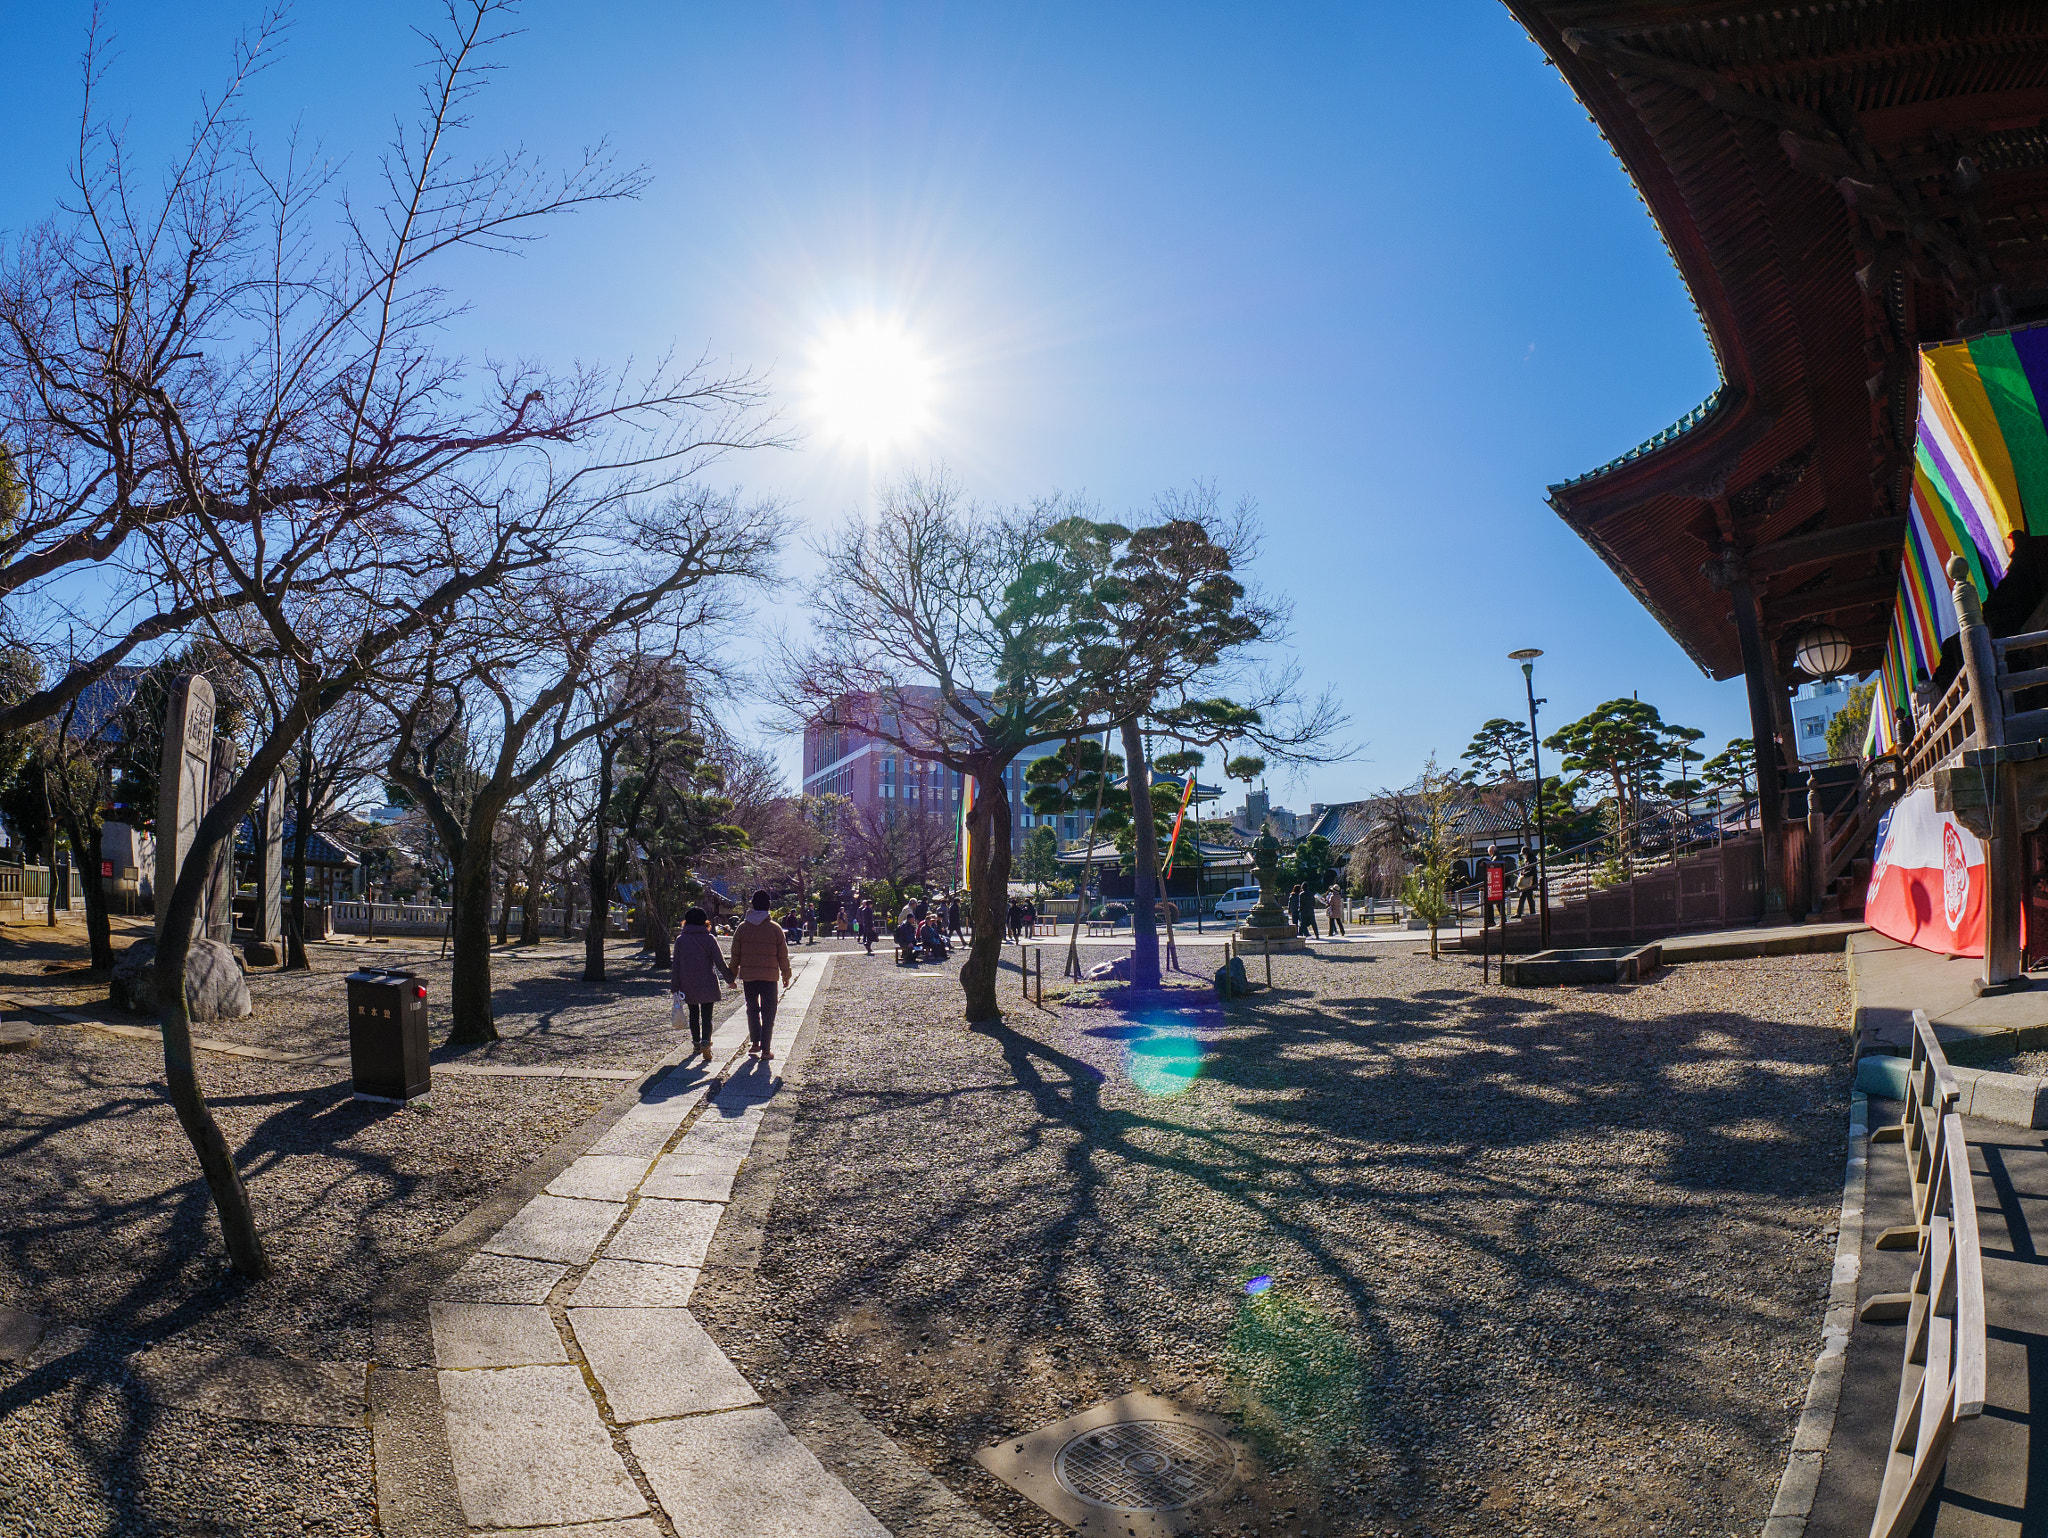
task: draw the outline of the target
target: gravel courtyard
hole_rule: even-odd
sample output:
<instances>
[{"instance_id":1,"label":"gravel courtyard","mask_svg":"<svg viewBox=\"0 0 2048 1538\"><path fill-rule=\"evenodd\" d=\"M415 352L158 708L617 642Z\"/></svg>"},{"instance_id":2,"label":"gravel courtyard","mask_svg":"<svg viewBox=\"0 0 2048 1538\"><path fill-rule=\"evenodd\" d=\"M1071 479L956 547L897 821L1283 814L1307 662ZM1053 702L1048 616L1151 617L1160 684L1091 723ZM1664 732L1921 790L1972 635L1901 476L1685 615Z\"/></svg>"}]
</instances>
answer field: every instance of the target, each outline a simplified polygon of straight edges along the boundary
<instances>
[{"instance_id":1,"label":"gravel courtyard","mask_svg":"<svg viewBox=\"0 0 2048 1538\"><path fill-rule=\"evenodd\" d=\"M1191 992L1184 1008L1014 1007L998 1028L964 1029L955 980L852 954L835 961L814 1046L794 1071L800 1109L751 1296L700 1287L699 1314L758 1382L842 1393L1007 1534L1067 1531L978 1467L973 1452L1139 1386L1234 1420L1266 1468L1247 1499L1205 1520L1204 1532L1754 1534L1767 1511L1819 1340L1839 1198L1847 1092L1846 998L1839 956L1689 964L1635 986L1530 993L1480 986L1476 961L1362 946L1274 962L1275 989L1223 1009Z\"/></svg>"},{"instance_id":2,"label":"gravel courtyard","mask_svg":"<svg viewBox=\"0 0 2048 1538\"><path fill-rule=\"evenodd\" d=\"M276 1275L252 1287L227 1274L216 1222L192 1155L164 1096L161 1046L7 1011L43 1029L35 1051L0 1056L0 1306L40 1313L54 1330L89 1331L83 1352L40 1370L0 1364L0 1531L12 1535L367 1535L376 1532L370 1437L365 1430L264 1424L194 1413L152 1402L133 1370L134 1353L149 1348L232 1351L304 1362L360 1362L369 1356L370 1301L391 1273L624 1088L618 1081L437 1074L430 1104L402 1109L352 1101L346 1069L199 1053L199 1069L216 1116L241 1162ZM435 1062L649 1068L675 1047L661 982L627 943L612 947L608 985L581 983L581 945L547 941L536 951L503 951L493 960L502 1042L484 1050L434 1052ZM417 969L428 979L437 1041L446 1031L447 971L430 942L315 946L313 973L252 975L253 1017L198 1027L207 1038L295 1053L346 1053L342 974L366 962ZM84 953L75 933L0 929L0 999L78 1009L118 1022L144 1023L104 1007L105 979L78 971Z\"/></svg>"}]
</instances>

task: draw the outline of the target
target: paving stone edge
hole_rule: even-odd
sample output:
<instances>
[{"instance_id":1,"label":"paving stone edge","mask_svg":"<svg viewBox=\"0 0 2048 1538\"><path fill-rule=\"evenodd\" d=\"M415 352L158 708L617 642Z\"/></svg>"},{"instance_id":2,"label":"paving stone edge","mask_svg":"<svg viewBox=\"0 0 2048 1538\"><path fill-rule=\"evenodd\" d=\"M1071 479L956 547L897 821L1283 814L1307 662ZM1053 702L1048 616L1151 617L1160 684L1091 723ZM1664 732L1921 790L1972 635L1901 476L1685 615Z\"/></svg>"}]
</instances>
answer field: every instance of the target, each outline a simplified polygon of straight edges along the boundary
<instances>
[{"instance_id":1,"label":"paving stone edge","mask_svg":"<svg viewBox=\"0 0 2048 1538\"><path fill-rule=\"evenodd\" d=\"M1849 1341L1857 1311L1869 1150L1868 1099L1863 1090L1852 1088L1848 1128L1848 1145L1829 1298L1823 1325L1823 1349L1814 1364L1805 1401L1761 1538L1802 1538L1812 1513L1822 1466L1832 1437Z\"/></svg>"},{"instance_id":2,"label":"paving stone edge","mask_svg":"<svg viewBox=\"0 0 2048 1538\"><path fill-rule=\"evenodd\" d=\"M397 1272L372 1309L368 1403L379 1523L384 1538L463 1538L469 1531L458 1496L434 1362L428 1303L435 1288L464 1263L479 1246L610 1130L639 1100L645 1085L684 1062L688 1049L678 1047L530 1165L501 1183L492 1193Z\"/></svg>"},{"instance_id":3,"label":"paving stone edge","mask_svg":"<svg viewBox=\"0 0 2048 1538\"><path fill-rule=\"evenodd\" d=\"M801 1400L763 1397L799 1441L897 1538L1001 1538L1005 1536L842 1396L827 1391ZM803 1098L803 1068L820 1035L813 1019L783 1063L783 1088L765 1106L753 1147L739 1175L705 1261L705 1274L720 1270L748 1273L758 1271L762 1240L786 1160L791 1131ZM820 1009L836 969L832 952L811 1002L811 1010Z\"/></svg>"}]
</instances>

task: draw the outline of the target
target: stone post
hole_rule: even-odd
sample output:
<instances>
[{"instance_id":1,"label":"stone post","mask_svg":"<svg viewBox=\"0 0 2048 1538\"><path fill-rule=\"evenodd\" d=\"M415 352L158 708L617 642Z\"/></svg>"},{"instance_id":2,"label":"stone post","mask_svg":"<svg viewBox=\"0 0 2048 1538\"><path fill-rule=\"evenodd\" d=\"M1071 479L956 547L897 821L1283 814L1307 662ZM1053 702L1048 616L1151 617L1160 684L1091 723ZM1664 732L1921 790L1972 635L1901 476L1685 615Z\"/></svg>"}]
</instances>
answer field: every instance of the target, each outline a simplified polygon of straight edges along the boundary
<instances>
[{"instance_id":1,"label":"stone post","mask_svg":"<svg viewBox=\"0 0 2048 1538\"><path fill-rule=\"evenodd\" d=\"M243 954L251 965L277 965L282 961L283 819L286 789L284 775L275 774L253 820L256 847L254 851L257 891L254 933Z\"/></svg>"},{"instance_id":2,"label":"stone post","mask_svg":"<svg viewBox=\"0 0 2048 1538\"><path fill-rule=\"evenodd\" d=\"M231 947L234 935L233 915L235 834L231 832L216 857L211 874L204 934ZM233 782L238 753L236 743L223 737L213 744L211 775L207 805L208 810L225 797Z\"/></svg>"},{"instance_id":3,"label":"stone post","mask_svg":"<svg viewBox=\"0 0 2048 1538\"><path fill-rule=\"evenodd\" d=\"M165 721L157 818L156 865L154 878L157 939L161 939L164 914L209 799L216 695L204 675L186 675L173 684ZM205 900L203 896L196 932L204 933Z\"/></svg>"}]
</instances>

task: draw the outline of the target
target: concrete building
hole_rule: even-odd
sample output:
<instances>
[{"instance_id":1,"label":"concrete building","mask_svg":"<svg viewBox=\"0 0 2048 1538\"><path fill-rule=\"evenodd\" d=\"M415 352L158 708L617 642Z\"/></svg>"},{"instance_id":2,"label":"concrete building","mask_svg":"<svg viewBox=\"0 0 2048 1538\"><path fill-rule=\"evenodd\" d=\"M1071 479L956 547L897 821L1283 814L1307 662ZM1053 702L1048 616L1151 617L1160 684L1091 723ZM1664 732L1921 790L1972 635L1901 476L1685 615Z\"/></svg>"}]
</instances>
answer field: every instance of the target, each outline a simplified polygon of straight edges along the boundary
<instances>
[{"instance_id":1,"label":"concrete building","mask_svg":"<svg viewBox=\"0 0 2048 1538\"><path fill-rule=\"evenodd\" d=\"M957 819L963 790L963 775L944 766L906 753L894 744L860 732L814 722L805 728L801 787L804 794L834 794L847 798L857 815L896 812ZM1058 752L1059 743L1031 747L1011 763L1004 782L1011 809L1013 849L1039 824L1055 825L1063 842L1085 835L1090 818L1079 814L1058 817L1034 815L1024 807L1025 775L1034 760ZM927 700L935 700L937 691L924 687L905 692Z\"/></svg>"},{"instance_id":2,"label":"concrete building","mask_svg":"<svg viewBox=\"0 0 2048 1538\"><path fill-rule=\"evenodd\" d=\"M1792 698L1791 709L1798 754L1803 762L1827 757L1826 733L1829 725L1846 705L1853 679L1837 678L1832 680L1811 682L1798 690ZM1853 750L1861 750L1860 742L1851 746Z\"/></svg>"}]
</instances>

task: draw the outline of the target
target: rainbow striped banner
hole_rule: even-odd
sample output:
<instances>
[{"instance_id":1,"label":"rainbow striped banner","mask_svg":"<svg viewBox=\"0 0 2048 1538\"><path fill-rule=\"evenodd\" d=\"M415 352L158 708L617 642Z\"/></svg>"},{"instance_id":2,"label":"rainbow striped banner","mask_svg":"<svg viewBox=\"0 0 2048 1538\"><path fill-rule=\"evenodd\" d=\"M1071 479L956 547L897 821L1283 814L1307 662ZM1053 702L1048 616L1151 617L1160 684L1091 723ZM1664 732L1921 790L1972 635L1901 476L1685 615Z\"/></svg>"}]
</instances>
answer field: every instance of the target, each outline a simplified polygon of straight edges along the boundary
<instances>
[{"instance_id":1,"label":"rainbow striped banner","mask_svg":"<svg viewBox=\"0 0 2048 1538\"><path fill-rule=\"evenodd\" d=\"M962 889L971 890L971 832L969 820L975 797L975 777L971 774L964 774L960 811L956 837L960 860L959 884Z\"/></svg>"},{"instance_id":2,"label":"rainbow striped banner","mask_svg":"<svg viewBox=\"0 0 2048 1538\"><path fill-rule=\"evenodd\" d=\"M1902 747L1900 718L1912 720L1914 689L1938 669L1942 646L1959 628L1945 569L1952 558L1963 556L1980 597L1987 597L2008 574L2015 535L2048 535L2048 324L1924 348L1920 355L1919 404L1908 525L1891 631L1879 670L1880 684L1865 749L1884 753Z\"/></svg>"}]
</instances>

